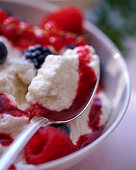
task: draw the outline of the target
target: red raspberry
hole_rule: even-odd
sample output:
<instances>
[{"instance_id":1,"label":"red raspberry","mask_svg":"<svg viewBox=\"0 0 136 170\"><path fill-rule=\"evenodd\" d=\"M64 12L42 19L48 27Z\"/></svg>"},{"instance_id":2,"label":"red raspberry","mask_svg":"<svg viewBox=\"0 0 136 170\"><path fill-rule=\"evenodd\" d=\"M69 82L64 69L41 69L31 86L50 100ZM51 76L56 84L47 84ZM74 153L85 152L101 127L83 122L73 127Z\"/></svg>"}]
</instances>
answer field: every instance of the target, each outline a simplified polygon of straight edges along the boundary
<instances>
[{"instance_id":1,"label":"red raspberry","mask_svg":"<svg viewBox=\"0 0 136 170\"><path fill-rule=\"evenodd\" d=\"M83 17L80 11L76 8L72 6L68 6L70 7L64 7L61 9L55 12L50 14L44 18L41 24L41 27L44 28L45 24L50 21L54 21L55 23L59 25L62 30L71 32L79 34L83 33L82 32L82 27Z\"/></svg>"},{"instance_id":2,"label":"red raspberry","mask_svg":"<svg viewBox=\"0 0 136 170\"><path fill-rule=\"evenodd\" d=\"M62 131L53 127L47 126L49 127L42 128L37 131L37 132L31 139L26 146L24 150L25 158L27 162L28 163L36 165L50 161L67 155L77 150L75 146L67 135Z\"/></svg>"},{"instance_id":3,"label":"red raspberry","mask_svg":"<svg viewBox=\"0 0 136 170\"><path fill-rule=\"evenodd\" d=\"M0 23L4 23L3 22L8 16L8 15L4 10L0 9Z\"/></svg>"}]
</instances>

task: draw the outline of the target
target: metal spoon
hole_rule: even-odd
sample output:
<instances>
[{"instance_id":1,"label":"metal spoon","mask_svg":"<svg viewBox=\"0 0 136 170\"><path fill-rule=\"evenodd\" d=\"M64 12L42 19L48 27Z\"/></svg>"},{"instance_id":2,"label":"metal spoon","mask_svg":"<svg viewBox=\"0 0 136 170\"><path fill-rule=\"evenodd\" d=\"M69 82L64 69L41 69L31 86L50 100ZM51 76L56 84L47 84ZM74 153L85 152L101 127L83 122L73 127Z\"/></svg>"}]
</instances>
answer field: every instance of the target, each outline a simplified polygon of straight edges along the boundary
<instances>
[{"instance_id":1,"label":"metal spoon","mask_svg":"<svg viewBox=\"0 0 136 170\"><path fill-rule=\"evenodd\" d=\"M82 108L79 108L75 110L73 110L73 113L76 112L76 116L75 114L73 114L74 116L67 118L66 119L64 115L64 118L60 120L62 121L58 120L50 120L46 118L38 116L35 116L35 117L31 119L30 124L18 135L14 141L9 147L2 155L0 161L0 169L3 170L7 170L9 167L15 160L19 154L31 138L36 132L39 128L43 126L47 126L53 123L58 123L56 124L62 123L66 123L73 120L81 115L86 109L91 102L93 98L99 83L100 75L100 71L98 67L97 74L97 80L95 85L93 91L89 94L88 99L84 104ZM67 110L67 115L72 111ZM72 115L71 112L70 115Z\"/></svg>"}]
</instances>

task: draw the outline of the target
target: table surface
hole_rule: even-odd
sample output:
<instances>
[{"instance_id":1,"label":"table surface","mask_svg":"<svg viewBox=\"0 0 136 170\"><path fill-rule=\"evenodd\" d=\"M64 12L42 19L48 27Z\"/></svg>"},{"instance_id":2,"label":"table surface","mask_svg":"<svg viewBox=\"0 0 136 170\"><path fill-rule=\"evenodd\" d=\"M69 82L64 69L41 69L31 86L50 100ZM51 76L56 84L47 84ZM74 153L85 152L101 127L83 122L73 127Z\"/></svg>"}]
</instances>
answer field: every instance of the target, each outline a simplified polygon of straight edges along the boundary
<instances>
[{"instance_id":1,"label":"table surface","mask_svg":"<svg viewBox=\"0 0 136 170\"><path fill-rule=\"evenodd\" d=\"M110 136L107 137L94 151L88 158L84 160L77 165L69 169L72 170L101 170L136 170L136 118L135 108L136 102L136 78L135 74L133 77L133 73L135 73L136 61L136 39L128 39L128 43L130 48L130 52L128 58L126 59L131 80L132 86L132 92L129 106L127 112L125 116L119 125Z\"/></svg>"}]
</instances>

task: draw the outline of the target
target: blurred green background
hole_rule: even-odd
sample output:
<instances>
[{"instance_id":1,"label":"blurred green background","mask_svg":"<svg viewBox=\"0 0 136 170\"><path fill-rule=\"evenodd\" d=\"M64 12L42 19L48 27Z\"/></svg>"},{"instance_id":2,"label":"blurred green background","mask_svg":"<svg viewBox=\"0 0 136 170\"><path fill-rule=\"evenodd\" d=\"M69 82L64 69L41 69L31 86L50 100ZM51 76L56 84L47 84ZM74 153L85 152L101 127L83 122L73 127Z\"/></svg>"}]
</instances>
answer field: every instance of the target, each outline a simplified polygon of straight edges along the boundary
<instances>
[{"instance_id":1,"label":"blurred green background","mask_svg":"<svg viewBox=\"0 0 136 170\"><path fill-rule=\"evenodd\" d=\"M129 51L126 45L127 38L132 36L132 37L136 36L136 0L102 0L93 7L87 10L87 18L101 29L116 45L124 55L125 56L127 56L127 54Z\"/></svg>"}]
</instances>

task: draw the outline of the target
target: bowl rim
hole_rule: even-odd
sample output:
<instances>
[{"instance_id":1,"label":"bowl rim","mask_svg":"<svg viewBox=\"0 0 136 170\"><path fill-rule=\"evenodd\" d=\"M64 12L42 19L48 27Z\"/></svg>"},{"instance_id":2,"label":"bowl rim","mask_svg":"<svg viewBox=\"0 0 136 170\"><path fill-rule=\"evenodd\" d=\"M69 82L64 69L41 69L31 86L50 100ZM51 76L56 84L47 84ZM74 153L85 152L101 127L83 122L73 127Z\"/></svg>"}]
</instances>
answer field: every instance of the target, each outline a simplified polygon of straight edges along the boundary
<instances>
[{"instance_id":1,"label":"bowl rim","mask_svg":"<svg viewBox=\"0 0 136 170\"><path fill-rule=\"evenodd\" d=\"M83 24L84 26L85 31L90 30L93 32L98 36L96 37L101 37L101 38L105 43L109 49L112 49L113 54L114 52L113 58L115 59L117 58L121 66L124 71L125 78L126 82L126 99L124 103L123 107L121 107L120 111L116 119L110 127L98 138L93 142L80 150L77 151L71 154L61 158L45 163L35 166L39 169L45 168L44 169L52 168L62 163L64 163L68 162L73 159L80 156L82 154L89 150L95 146L101 143L107 136L111 134L111 133L118 125L124 116L125 114L129 103L131 91L131 85L129 75L125 61L123 58L123 56L121 53L109 38L99 29L94 25L88 21L86 19ZM21 1L15 0L1 0L1 2L6 2L15 3L17 4L31 6L48 11L50 11L58 8L58 6L45 2L33 0L25 0ZM45 3L47 4L48 8L46 6L45 8Z\"/></svg>"}]
</instances>

